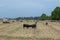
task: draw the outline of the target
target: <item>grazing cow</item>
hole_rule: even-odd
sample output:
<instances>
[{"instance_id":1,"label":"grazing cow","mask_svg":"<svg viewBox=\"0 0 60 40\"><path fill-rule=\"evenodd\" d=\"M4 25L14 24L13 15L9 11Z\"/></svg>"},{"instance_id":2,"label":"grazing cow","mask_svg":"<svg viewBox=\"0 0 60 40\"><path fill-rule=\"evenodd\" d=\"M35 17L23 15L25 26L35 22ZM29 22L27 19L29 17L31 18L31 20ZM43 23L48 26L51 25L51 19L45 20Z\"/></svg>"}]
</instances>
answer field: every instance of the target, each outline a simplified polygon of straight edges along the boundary
<instances>
[{"instance_id":1,"label":"grazing cow","mask_svg":"<svg viewBox=\"0 0 60 40\"><path fill-rule=\"evenodd\" d=\"M11 21L14 22L16 21Z\"/></svg>"},{"instance_id":2,"label":"grazing cow","mask_svg":"<svg viewBox=\"0 0 60 40\"><path fill-rule=\"evenodd\" d=\"M20 22L23 22L21 19Z\"/></svg>"},{"instance_id":3,"label":"grazing cow","mask_svg":"<svg viewBox=\"0 0 60 40\"><path fill-rule=\"evenodd\" d=\"M5 21L7 22L2 22L5 23L11 23L9 22Z\"/></svg>"},{"instance_id":4,"label":"grazing cow","mask_svg":"<svg viewBox=\"0 0 60 40\"><path fill-rule=\"evenodd\" d=\"M30 28L28 27L36 28L36 26L37 22L34 23L36 24L30 24L32 25L27 24L23 24L23 28Z\"/></svg>"}]
</instances>

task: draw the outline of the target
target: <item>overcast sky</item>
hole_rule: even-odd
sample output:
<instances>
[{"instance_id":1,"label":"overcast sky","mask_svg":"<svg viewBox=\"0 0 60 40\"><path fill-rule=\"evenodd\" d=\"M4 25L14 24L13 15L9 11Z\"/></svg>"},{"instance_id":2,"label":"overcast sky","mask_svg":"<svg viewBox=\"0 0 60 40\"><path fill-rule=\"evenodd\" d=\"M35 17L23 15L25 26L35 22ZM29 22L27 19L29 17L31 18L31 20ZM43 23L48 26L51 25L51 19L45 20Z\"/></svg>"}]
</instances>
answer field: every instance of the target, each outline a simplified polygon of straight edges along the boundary
<instances>
[{"instance_id":1,"label":"overcast sky","mask_svg":"<svg viewBox=\"0 0 60 40\"><path fill-rule=\"evenodd\" d=\"M39 16L43 13L47 13L45 14L50 15L52 10L57 6L60 6L60 0L0 0L0 18L3 17L21 17L34 16Z\"/></svg>"}]
</instances>

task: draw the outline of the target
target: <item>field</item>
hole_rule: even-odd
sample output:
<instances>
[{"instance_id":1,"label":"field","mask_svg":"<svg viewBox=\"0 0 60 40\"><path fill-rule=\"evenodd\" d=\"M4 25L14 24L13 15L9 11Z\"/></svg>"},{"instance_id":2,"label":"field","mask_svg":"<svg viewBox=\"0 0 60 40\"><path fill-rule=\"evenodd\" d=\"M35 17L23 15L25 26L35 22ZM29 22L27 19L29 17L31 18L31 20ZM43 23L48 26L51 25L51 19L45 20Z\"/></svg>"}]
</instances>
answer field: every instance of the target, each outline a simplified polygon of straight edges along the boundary
<instances>
[{"instance_id":1,"label":"field","mask_svg":"<svg viewBox=\"0 0 60 40\"><path fill-rule=\"evenodd\" d=\"M0 40L60 40L60 23L58 22L49 22L48 20L48 25L45 25L46 21L39 21L37 24L37 28L36 29L28 28L30 29L24 28L23 29L23 24L26 23L31 24L35 22L29 21L24 21L22 22L11 22L10 24L6 24L0 23Z\"/></svg>"}]
</instances>

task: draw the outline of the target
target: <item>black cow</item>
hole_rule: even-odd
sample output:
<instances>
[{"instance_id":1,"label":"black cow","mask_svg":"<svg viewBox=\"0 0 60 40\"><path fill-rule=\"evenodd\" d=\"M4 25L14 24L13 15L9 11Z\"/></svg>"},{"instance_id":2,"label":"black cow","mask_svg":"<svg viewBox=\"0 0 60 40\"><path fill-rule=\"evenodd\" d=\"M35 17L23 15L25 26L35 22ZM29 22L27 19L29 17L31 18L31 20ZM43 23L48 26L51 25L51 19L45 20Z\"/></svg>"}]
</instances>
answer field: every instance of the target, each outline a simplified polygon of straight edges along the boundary
<instances>
[{"instance_id":1,"label":"black cow","mask_svg":"<svg viewBox=\"0 0 60 40\"><path fill-rule=\"evenodd\" d=\"M30 24L23 24L23 28L30 28L28 27L36 28L36 24L28 25Z\"/></svg>"},{"instance_id":2,"label":"black cow","mask_svg":"<svg viewBox=\"0 0 60 40\"><path fill-rule=\"evenodd\" d=\"M36 28L36 26L37 22L34 23L36 24L30 24L32 25L27 24L23 24L23 28L30 28L28 27Z\"/></svg>"}]
</instances>

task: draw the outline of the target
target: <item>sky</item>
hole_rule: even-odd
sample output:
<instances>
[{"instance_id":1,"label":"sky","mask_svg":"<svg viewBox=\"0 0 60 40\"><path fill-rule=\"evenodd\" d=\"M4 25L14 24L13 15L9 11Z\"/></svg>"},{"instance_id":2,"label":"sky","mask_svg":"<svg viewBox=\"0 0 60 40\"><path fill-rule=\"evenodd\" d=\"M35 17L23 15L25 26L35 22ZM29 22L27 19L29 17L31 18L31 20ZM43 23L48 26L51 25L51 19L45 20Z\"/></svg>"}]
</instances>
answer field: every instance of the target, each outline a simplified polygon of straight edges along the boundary
<instances>
[{"instance_id":1,"label":"sky","mask_svg":"<svg viewBox=\"0 0 60 40\"><path fill-rule=\"evenodd\" d=\"M51 13L54 9L55 8L58 6L60 7L60 0L0 0L0 18L6 17L10 18L21 17L27 17L34 16L32 17L37 16L41 16L42 13L45 13L47 15L51 15Z\"/></svg>"}]
</instances>

